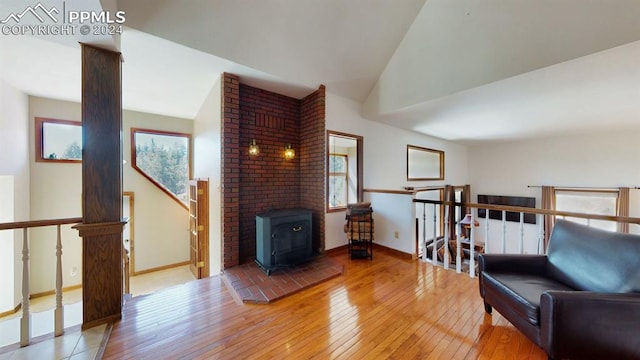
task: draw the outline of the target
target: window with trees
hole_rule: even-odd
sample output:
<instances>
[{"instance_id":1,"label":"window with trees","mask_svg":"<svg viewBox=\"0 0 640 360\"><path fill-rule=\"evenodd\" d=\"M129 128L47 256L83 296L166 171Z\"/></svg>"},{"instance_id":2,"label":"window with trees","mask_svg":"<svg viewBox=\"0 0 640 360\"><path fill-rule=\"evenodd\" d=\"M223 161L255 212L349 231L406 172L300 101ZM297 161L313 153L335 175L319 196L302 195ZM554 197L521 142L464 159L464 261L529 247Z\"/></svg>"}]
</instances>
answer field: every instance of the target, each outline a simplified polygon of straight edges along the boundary
<instances>
[{"instance_id":1,"label":"window with trees","mask_svg":"<svg viewBox=\"0 0 640 360\"><path fill-rule=\"evenodd\" d=\"M348 156L344 154L330 154L329 157L329 207L334 208L345 207L348 203L349 198L348 193Z\"/></svg>"},{"instance_id":2,"label":"window with trees","mask_svg":"<svg viewBox=\"0 0 640 360\"><path fill-rule=\"evenodd\" d=\"M347 204L362 201L362 160L363 138L360 136L332 131L327 131L327 202L326 200L328 212L346 209Z\"/></svg>"},{"instance_id":3,"label":"window with trees","mask_svg":"<svg viewBox=\"0 0 640 360\"><path fill-rule=\"evenodd\" d=\"M188 203L188 183L191 176L191 136L188 134L145 129L131 128L132 150L132 167L186 208Z\"/></svg>"},{"instance_id":4,"label":"window with trees","mask_svg":"<svg viewBox=\"0 0 640 360\"><path fill-rule=\"evenodd\" d=\"M82 129L81 122L65 120L35 117L35 146L36 162L56 162L79 163L82 159Z\"/></svg>"}]
</instances>

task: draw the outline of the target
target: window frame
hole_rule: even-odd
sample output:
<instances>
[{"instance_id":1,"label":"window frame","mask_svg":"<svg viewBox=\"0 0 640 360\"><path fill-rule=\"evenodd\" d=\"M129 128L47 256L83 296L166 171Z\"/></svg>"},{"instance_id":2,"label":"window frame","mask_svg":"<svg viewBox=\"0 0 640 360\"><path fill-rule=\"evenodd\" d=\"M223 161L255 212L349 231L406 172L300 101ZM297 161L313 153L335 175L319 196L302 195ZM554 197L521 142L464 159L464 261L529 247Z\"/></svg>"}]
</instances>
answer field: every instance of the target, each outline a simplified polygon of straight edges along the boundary
<instances>
[{"instance_id":1,"label":"window frame","mask_svg":"<svg viewBox=\"0 0 640 360\"><path fill-rule=\"evenodd\" d=\"M41 117L35 117L34 134L35 132L35 162L52 163L81 163L82 159L52 159L44 156L43 152L44 150L44 124L48 123L52 124L67 125L71 125L80 127L82 133L82 123L78 121L57 119ZM81 135L80 144L81 150L83 149L84 143L82 136Z\"/></svg>"},{"instance_id":2,"label":"window frame","mask_svg":"<svg viewBox=\"0 0 640 360\"><path fill-rule=\"evenodd\" d=\"M192 153L192 135L187 133L174 132L150 129L132 127L130 131L131 153L131 164L132 168L147 179L153 184L188 211L188 203L184 202L163 185L156 180L137 165L136 138L136 134L139 133L152 135L171 136L187 138L188 142L188 160L187 164L188 168L187 181L187 193L188 191L188 181L193 178L192 171L193 154Z\"/></svg>"},{"instance_id":3,"label":"window frame","mask_svg":"<svg viewBox=\"0 0 640 360\"><path fill-rule=\"evenodd\" d=\"M356 179L356 202L361 202L363 198L363 136L331 130L326 130L326 155L325 160L326 164L325 183L326 187L325 189L326 193L325 198L325 208L327 213L335 212L346 211L346 207L330 207L329 200L330 187L329 176L329 157L332 152L331 149L331 136L340 137L356 141L356 171L355 175ZM352 172L350 175L354 175Z\"/></svg>"}]
</instances>

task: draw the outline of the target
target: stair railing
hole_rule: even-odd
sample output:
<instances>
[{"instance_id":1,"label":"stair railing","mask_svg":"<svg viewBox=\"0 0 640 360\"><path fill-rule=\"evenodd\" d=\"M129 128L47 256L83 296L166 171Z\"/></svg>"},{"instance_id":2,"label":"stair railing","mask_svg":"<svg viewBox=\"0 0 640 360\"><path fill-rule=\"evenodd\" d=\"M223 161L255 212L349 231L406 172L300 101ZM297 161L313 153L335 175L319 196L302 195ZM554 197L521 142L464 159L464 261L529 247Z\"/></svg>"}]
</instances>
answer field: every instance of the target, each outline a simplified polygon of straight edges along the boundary
<instances>
[{"instance_id":1,"label":"stair railing","mask_svg":"<svg viewBox=\"0 0 640 360\"><path fill-rule=\"evenodd\" d=\"M455 255L455 268L458 273L462 273L463 261L463 245L468 245L469 260L468 271L470 277L476 277L476 259L477 231L481 231L472 226L469 227L469 239L463 244L459 236L455 236L455 254L450 254L449 248L450 240L455 234L449 234L450 222L458 224L463 219L450 219L448 214L457 212L449 211L450 206L461 207L468 209L485 209L485 218L480 218L476 216L477 211L467 210L471 215L471 225L478 219L484 219L484 235L485 243L483 252L500 253L507 253L507 229L506 218L507 212L519 212L518 253L525 253L525 228L524 214L535 214L537 218L536 224L538 224L536 253L543 255L546 251L544 241L545 236L543 223L545 215L586 219L588 224L593 220L601 220L640 225L640 218L620 216L602 215L551 210L525 207L471 203L462 203L456 202L419 199L413 199L414 203L421 204L425 213L427 204L432 204L435 213L435 206L444 206L444 237L442 262L438 261L437 246L438 242L436 232L438 219L434 216L429 225L426 215L422 217L423 224L417 228L423 230L419 237L422 241L422 260L449 269L449 255ZM489 227L491 222L489 218L489 210L499 211L501 214L500 249L490 248L489 239ZM427 229L432 229L431 238L427 237ZM431 258L427 253L428 246L431 246Z\"/></svg>"},{"instance_id":2,"label":"stair railing","mask_svg":"<svg viewBox=\"0 0 640 360\"><path fill-rule=\"evenodd\" d=\"M83 222L83 218L65 218L58 219L4 223L0 223L0 230L18 230L22 229L23 233L22 250L22 283L21 296L22 294L21 308L22 314L20 322L20 346L28 346L31 342L31 323L30 300L30 274L29 229L37 227L57 226L56 253L56 274L55 297L54 324L54 336L61 336L64 332L64 319L63 296L62 292L63 284L62 253L62 247L61 226L68 224L75 224Z\"/></svg>"}]
</instances>

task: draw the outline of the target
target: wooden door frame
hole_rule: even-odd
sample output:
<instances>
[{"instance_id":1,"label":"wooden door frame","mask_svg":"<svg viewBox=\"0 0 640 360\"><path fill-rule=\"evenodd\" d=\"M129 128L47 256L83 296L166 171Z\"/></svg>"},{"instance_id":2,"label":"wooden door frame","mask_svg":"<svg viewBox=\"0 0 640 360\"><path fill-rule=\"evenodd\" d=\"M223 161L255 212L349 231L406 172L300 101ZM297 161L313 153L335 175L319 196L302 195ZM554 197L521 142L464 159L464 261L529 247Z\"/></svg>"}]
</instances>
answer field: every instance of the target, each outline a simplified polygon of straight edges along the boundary
<instances>
[{"instance_id":1,"label":"wooden door frame","mask_svg":"<svg viewBox=\"0 0 640 360\"><path fill-rule=\"evenodd\" d=\"M189 258L190 270L197 279L205 278L210 276L209 249L210 246L209 231L209 180L196 178L189 181L189 244ZM196 237L195 242L196 246L195 259L194 258L192 246L194 236ZM196 218L194 223L192 217ZM197 263L202 263L201 267ZM196 229L193 229L194 224Z\"/></svg>"},{"instance_id":2,"label":"wooden door frame","mask_svg":"<svg viewBox=\"0 0 640 360\"><path fill-rule=\"evenodd\" d=\"M134 192L130 191L123 192L123 197L128 196L129 198L129 217L128 221L129 227L129 256L130 276L136 276L135 259L135 245L134 208Z\"/></svg>"}]
</instances>

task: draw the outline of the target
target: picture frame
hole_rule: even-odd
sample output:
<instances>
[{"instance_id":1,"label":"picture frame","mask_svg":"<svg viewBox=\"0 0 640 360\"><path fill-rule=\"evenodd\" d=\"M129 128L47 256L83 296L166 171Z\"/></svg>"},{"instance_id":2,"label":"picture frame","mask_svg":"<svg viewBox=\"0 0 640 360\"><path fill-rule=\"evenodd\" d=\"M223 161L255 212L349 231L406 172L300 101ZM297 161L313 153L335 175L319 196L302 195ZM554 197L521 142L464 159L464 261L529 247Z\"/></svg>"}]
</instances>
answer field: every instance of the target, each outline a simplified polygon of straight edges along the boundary
<instances>
[{"instance_id":1,"label":"picture frame","mask_svg":"<svg viewBox=\"0 0 640 360\"><path fill-rule=\"evenodd\" d=\"M444 180L445 168L445 155L444 151L412 145L407 145L407 181L434 180Z\"/></svg>"}]
</instances>

